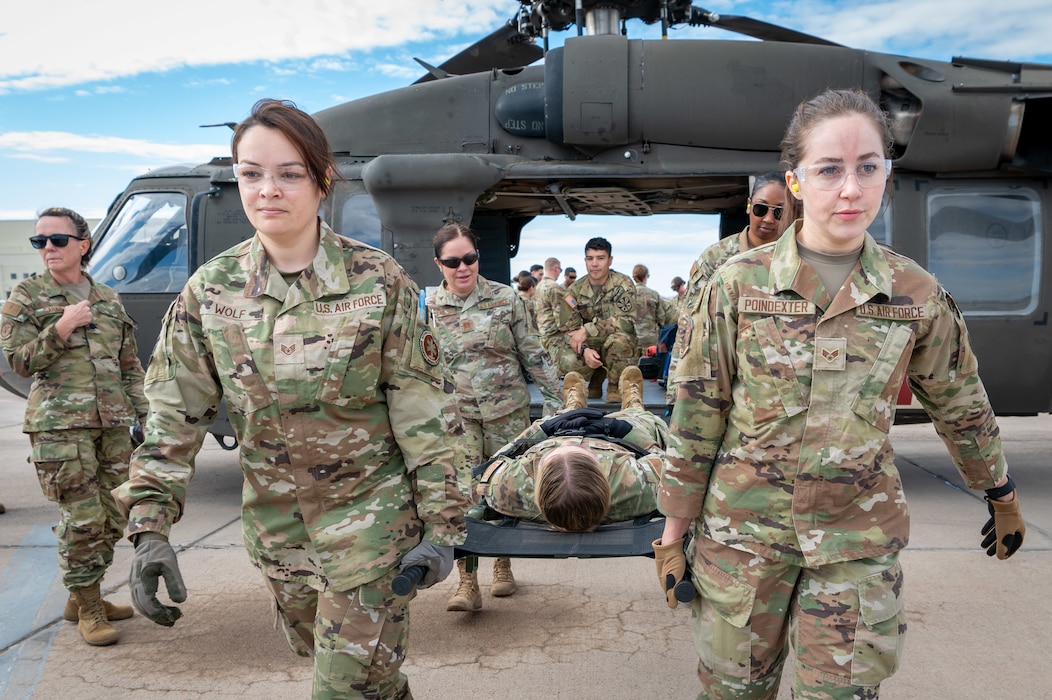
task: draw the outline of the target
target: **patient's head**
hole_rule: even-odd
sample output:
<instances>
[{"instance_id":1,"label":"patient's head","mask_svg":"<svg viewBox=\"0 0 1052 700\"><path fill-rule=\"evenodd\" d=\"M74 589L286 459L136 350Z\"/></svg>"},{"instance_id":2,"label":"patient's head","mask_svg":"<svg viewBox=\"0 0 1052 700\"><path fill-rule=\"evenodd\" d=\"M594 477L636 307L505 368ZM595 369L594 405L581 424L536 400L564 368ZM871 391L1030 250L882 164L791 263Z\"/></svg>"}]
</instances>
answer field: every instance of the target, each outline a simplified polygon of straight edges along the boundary
<instances>
[{"instance_id":1,"label":"patient's head","mask_svg":"<svg viewBox=\"0 0 1052 700\"><path fill-rule=\"evenodd\" d=\"M558 529L573 532L582 532L591 530L601 523L610 508L610 487L594 453L583 447L572 445L564 445L549 450L541 459L536 472L535 500L545 520Z\"/></svg>"}]
</instances>

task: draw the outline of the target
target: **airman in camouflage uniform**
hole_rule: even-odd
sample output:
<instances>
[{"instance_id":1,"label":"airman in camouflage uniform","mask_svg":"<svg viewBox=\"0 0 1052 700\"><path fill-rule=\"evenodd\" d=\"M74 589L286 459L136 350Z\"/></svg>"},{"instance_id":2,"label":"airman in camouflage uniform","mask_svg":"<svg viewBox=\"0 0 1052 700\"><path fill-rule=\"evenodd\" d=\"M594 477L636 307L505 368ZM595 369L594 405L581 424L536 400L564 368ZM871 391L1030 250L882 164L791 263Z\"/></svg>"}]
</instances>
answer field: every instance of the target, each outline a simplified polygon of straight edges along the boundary
<instances>
[{"instance_id":1,"label":"airman in camouflage uniform","mask_svg":"<svg viewBox=\"0 0 1052 700\"><path fill-rule=\"evenodd\" d=\"M545 400L544 412L549 415L562 406L555 369L539 341L522 298L509 287L478 276L476 290L463 299L455 295L444 284L426 300L434 321L434 328L453 378L459 411L463 419L483 426L478 438L483 442L470 452L480 455L477 464L492 455L529 422L530 394L522 373L524 368L533 379Z\"/></svg>"},{"instance_id":2,"label":"airman in camouflage uniform","mask_svg":"<svg viewBox=\"0 0 1052 700\"><path fill-rule=\"evenodd\" d=\"M394 608L398 630L404 635L408 622L407 600L391 598L390 582L402 557L422 540L448 546L463 543L465 499L453 468L453 387L443 387L440 349L433 333L418 319L416 286L388 254L336 235L322 222L322 241L312 267L290 286L270 264L257 238L239 244L198 269L169 310L145 382L152 409L145 442L135 454L130 480L118 489L119 502L129 513L128 533L155 532L165 535L182 516L194 459L224 398L240 448L239 459L245 475L242 527L249 556L271 582L288 625L285 635L298 654L315 653L318 662L340 655L340 640L313 640L314 615L300 616L282 582L319 590L358 591L366 608ZM381 651L397 669L406 639L401 637Z\"/></svg>"},{"instance_id":3,"label":"airman in camouflage uniform","mask_svg":"<svg viewBox=\"0 0 1052 700\"><path fill-rule=\"evenodd\" d=\"M558 322L558 309L567 290L556 281L546 276L537 284L534 301L535 320L539 338L549 356L554 358L553 349L558 349L560 346L554 342L561 334Z\"/></svg>"},{"instance_id":4,"label":"airman in camouflage uniform","mask_svg":"<svg viewBox=\"0 0 1052 700\"><path fill-rule=\"evenodd\" d=\"M675 343L670 352L666 397L667 404L675 404L676 390L676 374L679 361L685 350L684 338L689 337L691 320L698 310L705 287L717 268L731 258L744 250L749 250L748 241L748 226L737 235L729 236L706 248L692 266L686 283L687 289L679 306L681 312L677 320L678 326Z\"/></svg>"},{"instance_id":5,"label":"airman in camouflage uniform","mask_svg":"<svg viewBox=\"0 0 1052 700\"><path fill-rule=\"evenodd\" d=\"M781 627L763 615L781 615L793 587L782 575L843 562L856 562L847 577L869 582L859 593L862 610L846 611L834 579L816 585L830 592L815 614L824 628L863 615L866 646L843 647L844 658L853 659L834 675L816 659L801 659L815 670L807 682L819 689L842 676L853 685L873 686L894 671L906 618L900 602L902 576L896 553L908 544L909 515L889 438L898 390L906 375L970 488L990 489L1007 473L996 422L978 373L962 319L952 300L929 274L909 259L880 248L868 235L856 270L840 293L831 300L815 274L802 265L791 233L774 244L743 255L719 268L699 313L679 370L680 391L672 417L671 463L662 481L659 504L666 515L695 518L692 566L700 592L740 635L765 634ZM719 678L737 678L743 687L769 688L771 666L750 667L748 645L742 650L732 638L715 655L736 660L712 672ZM766 641L774 653L780 648L776 637Z\"/></svg>"},{"instance_id":6,"label":"airman in camouflage uniform","mask_svg":"<svg viewBox=\"0 0 1052 700\"><path fill-rule=\"evenodd\" d=\"M586 261L590 265L589 274L580 278L562 295L558 312L558 328L563 337L554 342L555 352L552 356L562 376L574 370L590 381L597 368L589 365L584 353L593 351L605 369L608 382L607 402L617 403L621 400L617 388L621 372L628 366L636 364L636 333L637 311L635 300L635 286L630 277L609 268L612 259L610 243L602 238L592 238L585 245ZM593 278L594 265L588 260L597 256L606 266L599 265L600 272L605 278L599 286ZM579 352L574 346L571 336L585 336Z\"/></svg>"},{"instance_id":7,"label":"airman in camouflage uniform","mask_svg":"<svg viewBox=\"0 0 1052 700\"><path fill-rule=\"evenodd\" d=\"M644 285L648 275L646 266L638 265L635 267L644 270L644 278L640 280L634 270L633 277L636 282L636 304L638 315L636 325L636 332L638 345L637 356L644 356L648 347L659 344L659 333L662 326L676 324L679 316L676 304L670 300L662 299L657 291Z\"/></svg>"},{"instance_id":8,"label":"airman in camouflage uniform","mask_svg":"<svg viewBox=\"0 0 1052 700\"><path fill-rule=\"evenodd\" d=\"M729 236L706 248L692 266L682 304L682 312L676 341L671 351L665 402L672 405L675 401L676 388L674 380L678 363L685 349L680 338L688 334L691 318L697 311L705 286L718 267L739 253L776 240L784 207L786 186L782 173L772 171L757 176L752 187L748 208L750 223L737 235Z\"/></svg>"},{"instance_id":9,"label":"airman in camouflage uniform","mask_svg":"<svg viewBox=\"0 0 1052 700\"><path fill-rule=\"evenodd\" d=\"M470 488L470 469L486 460L529 423L530 395L522 371L529 373L545 400L544 413L550 414L562 406L555 370L536 333L536 328L522 297L506 285L490 281L478 274L478 238L473 230L454 221L442 227L434 238L435 260L444 278L442 284L427 301L453 379L464 430L462 446L469 468L462 473L465 488ZM460 585L446 606L449 611L472 611L481 608L482 600L475 568L478 559L457 562ZM513 595L517 589L509 557L494 560L492 595L501 597Z\"/></svg>"},{"instance_id":10,"label":"airman in camouflage uniform","mask_svg":"<svg viewBox=\"0 0 1052 700\"><path fill-rule=\"evenodd\" d=\"M790 639L796 650L793 694L795 698L871 699L899 664L906 626L899 553L909 541L909 513L889 436L899 389L907 378L968 487L986 490L991 519L983 529L986 553L1008 559L1022 543L1025 528L1004 457L998 429L959 310L936 279L911 260L878 246L865 229L877 214L890 170L891 133L886 116L867 94L852 90L829 90L797 107L782 143L792 216L802 206L805 213L774 243L739 254L717 269L704 293L679 368L678 398L671 417L669 463L659 486L659 508L667 515L662 538L654 543L657 571L671 608L676 606L668 584L683 574L688 559L698 595L691 606L704 698L776 698ZM684 557L683 534L693 535Z\"/></svg>"},{"instance_id":11,"label":"airman in camouflage uniform","mask_svg":"<svg viewBox=\"0 0 1052 700\"><path fill-rule=\"evenodd\" d=\"M67 619L79 620L77 596L88 596L96 600L103 575L112 562L115 543L121 539L125 522L109 492L126 479L132 446L130 428L145 421L149 407L143 392L143 370L137 356L135 325L113 289L95 281L80 269L91 247L87 223L73 211L57 208L44 211L37 222L37 234L70 235L65 246L56 248L52 239L41 248L46 268L43 273L18 283L1 309L0 340L6 360L19 376L34 378L27 400L23 429L31 438L33 460L44 496L59 505L61 516L55 530L58 540L58 560L71 600L64 614ZM118 636L106 621L131 617L131 607L100 603L109 616L77 624L89 645L115 644ZM59 326L83 313L73 329L64 335ZM65 261L64 269L54 269L56 258Z\"/></svg>"},{"instance_id":12,"label":"airman in camouflage uniform","mask_svg":"<svg viewBox=\"0 0 1052 700\"><path fill-rule=\"evenodd\" d=\"M423 587L445 578L453 565L453 546L464 541L467 500L454 469L457 423L452 384L445 379L441 351L420 307L417 287L390 255L334 233L316 214L339 174L326 136L312 117L288 102L264 98L235 129L231 147L241 202L256 235L200 266L168 310L145 380L150 412L145 441L134 454L129 480L116 491L136 548L130 577L133 603L156 623L171 626L182 615L177 607L159 604L155 594L163 575L171 598L178 603L187 596L167 534L185 511L186 492L196 455L224 399L239 448L239 462L244 475L242 521L246 550L272 591L287 641L296 654L314 657L313 698L411 698L402 665L407 649L410 597L393 595L391 583L402 567L419 563L426 568Z\"/></svg>"},{"instance_id":13,"label":"airman in camouflage uniform","mask_svg":"<svg viewBox=\"0 0 1052 700\"><path fill-rule=\"evenodd\" d=\"M483 474L479 490L489 506L502 514L523 519L545 522L534 496L535 486L534 478L539 462L553 448L572 444L588 449L595 455L610 487L610 508L602 523L619 522L650 513L657 509L657 483L664 466L664 452L669 431L663 420L640 406L626 409L609 413L607 417L629 422L633 429L623 440L651 453L641 457L621 444L597 437L548 437L540 427L545 419L537 420L499 453ZM536 443L517 456L507 455L520 440Z\"/></svg>"},{"instance_id":14,"label":"airman in camouflage uniform","mask_svg":"<svg viewBox=\"0 0 1052 700\"><path fill-rule=\"evenodd\" d=\"M639 367L628 367L619 379L622 398L621 410L607 414L587 406L587 386L581 375L575 372L567 373L564 382L565 411L551 418L538 420L481 467L477 492L489 507L509 516L546 523L555 529L572 532L588 532L605 523L617 522L655 512L657 481L663 468L668 435L667 424L643 408L643 380Z\"/></svg>"}]
</instances>

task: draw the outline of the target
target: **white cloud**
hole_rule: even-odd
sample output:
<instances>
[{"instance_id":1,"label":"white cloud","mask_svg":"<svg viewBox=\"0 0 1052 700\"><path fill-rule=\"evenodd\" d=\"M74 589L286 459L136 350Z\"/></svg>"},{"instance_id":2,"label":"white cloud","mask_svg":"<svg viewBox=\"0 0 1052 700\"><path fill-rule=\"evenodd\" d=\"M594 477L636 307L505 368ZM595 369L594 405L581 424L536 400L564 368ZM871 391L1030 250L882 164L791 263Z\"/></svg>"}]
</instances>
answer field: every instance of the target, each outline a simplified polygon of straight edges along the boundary
<instances>
[{"instance_id":1,"label":"white cloud","mask_svg":"<svg viewBox=\"0 0 1052 700\"><path fill-rule=\"evenodd\" d=\"M1050 55L1047 38L1052 31L1052 16L1046 0L1004 0L996 5L984 0L889 0L881 2L847 4L828 0L799 0L784 5L785 13L770 21L855 48L895 53L908 46L907 54L941 60L961 55L1006 60L1018 60L1027 56Z\"/></svg>"},{"instance_id":2,"label":"white cloud","mask_svg":"<svg viewBox=\"0 0 1052 700\"><path fill-rule=\"evenodd\" d=\"M284 0L187 0L168 8L127 0L99 0L89 3L62 0L50 3L15 3L5 8L3 32L0 36L0 94L115 79L145 72L193 66L260 60L268 61L342 55L352 51L362 51L472 33L475 27L494 27L517 11L518 2L414 0L410 12L404 3L325 1L295 3ZM42 14L61 17L61 21L47 21Z\"/></svg>"},{"instance_id":3,"label":"white cloud","mask_svg":"<svg viewBox=\"0 0 1052 700\"><path fill-rule=\"evenodd\" d=\"M54 131L14 131L0 134L0 151L8 150L13 151L13 156L32 158L39 160L58 157L54 153L65 154L75 152L101 154L125 154L167 163L188 162L200 162L208 160L216 154L217 146L213 144L166 144L109 136L86 135Z\"/></svg>"}]
</instances>

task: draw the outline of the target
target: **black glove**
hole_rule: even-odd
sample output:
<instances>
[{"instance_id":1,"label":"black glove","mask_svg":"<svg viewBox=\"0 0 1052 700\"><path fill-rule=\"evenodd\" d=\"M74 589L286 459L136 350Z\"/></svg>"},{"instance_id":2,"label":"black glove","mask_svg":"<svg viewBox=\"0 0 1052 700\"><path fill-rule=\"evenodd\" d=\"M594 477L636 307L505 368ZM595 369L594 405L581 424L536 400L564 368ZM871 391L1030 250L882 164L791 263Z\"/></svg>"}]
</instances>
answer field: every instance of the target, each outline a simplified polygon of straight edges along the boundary
<instances>
[{"instance_id":1,"label":"black glove","mask_svg":"<svg viewBox=\"0 0 1052 700\"><path fill-rule=\"evenodd\" d=\"M1018 494L1011 502L1003 502L987 498L989 512L991 517L982 528L981 533L984 537L981 544L989 556L996 555L998 559L1007 559L1018 550L1023 542L1026 529L1019 506L1019 499Z\"/></svg>"},{"instance_id":2,"label":"black glove","mask_svg":"<svg viewBox=\"0 0 1052 700\"><path fill-rule=\"evenodd\" d=\"M405 571L409 566L419 565L427 567L428 571L422 578L416 586L419 589L427 588L448 577L453 567L454 551L453 546L441 546L426 541L422 541L405 555L399 565L399 571Z\"/></svg>"},{"instance_id":3,"label":"black glove","mask_svg":"<svg viewBox=\"0 0 1052 700\"><path fill-rule=\"evenodd\" d=\"M137 536L134 556L129 580L133 605L138 612L158 624L171 627L183 615L178 607L162 605L155 596L158 590L159 578L163 576L170 599L175 602L185 602L187 594L178 566L175 553L165 536L147 532Z\"/></svg>"}]
</instances>

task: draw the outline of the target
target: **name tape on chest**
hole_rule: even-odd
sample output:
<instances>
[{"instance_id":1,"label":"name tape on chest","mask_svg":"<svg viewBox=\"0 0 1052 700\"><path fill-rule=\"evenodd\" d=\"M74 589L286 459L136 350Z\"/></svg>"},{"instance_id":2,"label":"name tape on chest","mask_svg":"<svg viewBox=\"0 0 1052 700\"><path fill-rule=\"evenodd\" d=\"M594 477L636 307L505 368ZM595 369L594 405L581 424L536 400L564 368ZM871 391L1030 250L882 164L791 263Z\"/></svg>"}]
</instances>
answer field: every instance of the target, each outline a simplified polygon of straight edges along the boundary
<instances>
[{"instance_id":1,"label":"name tape on chest","mask_svg":"<svg viewBox=\"0 0 1052 700\"><path fill-rule=\"evenodd\" d=\"M738 310L740 314L756 314L790 316L807 316L816 314L816 307L814 303L804 300L748 297L741 297L738 303Z\"/></svg>"},{"instance_id":2,"label":"name tape on chest","mask_svg":"<svg viewBox=\"0 0 1052 700\"><path fill-rule=\"evenodd\" d=\"M511 305L511 299L494 299L492 300L482 301L478 303L478 309L491 309Z\"/></svg>"}]
</instances>

